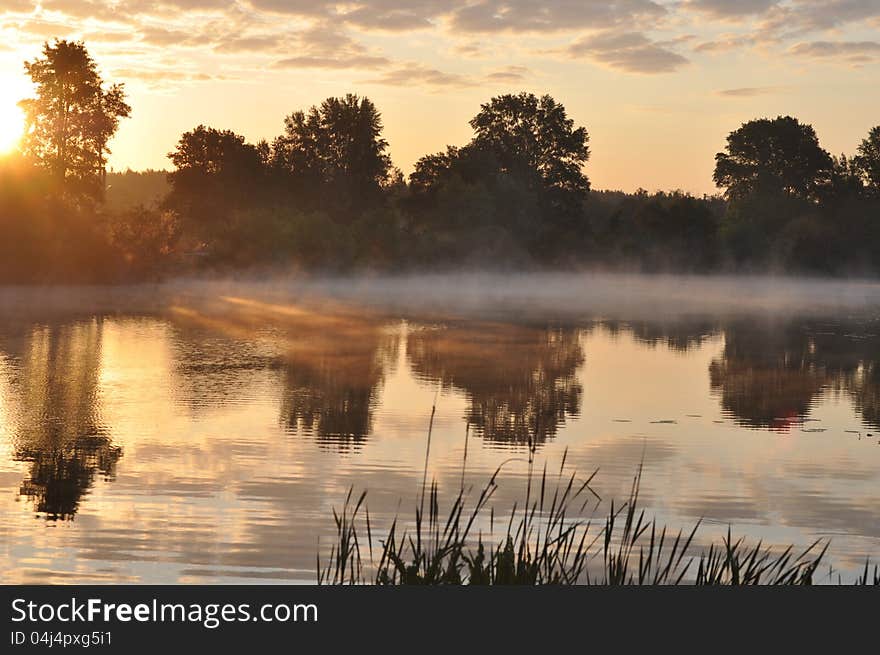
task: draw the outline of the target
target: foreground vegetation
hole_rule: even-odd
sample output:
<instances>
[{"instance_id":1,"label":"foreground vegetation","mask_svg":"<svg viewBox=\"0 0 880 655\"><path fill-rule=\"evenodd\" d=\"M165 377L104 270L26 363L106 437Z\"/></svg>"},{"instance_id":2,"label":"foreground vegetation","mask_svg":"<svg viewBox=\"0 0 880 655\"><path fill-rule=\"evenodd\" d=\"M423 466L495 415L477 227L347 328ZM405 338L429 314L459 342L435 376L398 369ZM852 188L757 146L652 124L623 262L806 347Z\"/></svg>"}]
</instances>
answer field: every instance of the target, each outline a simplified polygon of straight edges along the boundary
<instances>
[{"instance_id":1,"label":"foreground vegetation","mask_svg":"<svg viewBox=\"0 0 880 655\"><path fill-rule=\"evenodd\" d=\"M57 41L44 47L43 56L24 65L38 92L21 103L30 124L19 156L0 164L0 282L105 281L146 278L175 273L279 268L330 271L361 269L401 270L450 267L587 268L693 272L769 270L831 274L877 274L880 268L880 126L873 128L851 156L833 157L823 149L813 128L791 117L751 120L729 134L725 149L716 156L714 181L724 194L700 198L681 192L631 193L593 191L584 169L590 159L589 135L553 97L521 93L490 98L471 119L472 141L418 159L408 180L392 164L379 110L369 99L349 94L286 116L280 136L254 144L232 131L200 125L182 135L170 154L172 172L107 174L108 145L120 122L131 114L122 84L105 85L83 43Z\"/></svg>"},{"instance_id":2,"label":"foreground vegetation","mask_svg":"<svg viewBox=\"0 0 880 655\"><path fill-rule=\"evenodd\" d=\"M356 497L351 488L340 511L332 511L337 534L326 560L317 559L318 584L442 585L813 585L830 544L818 540L799 553L792 545L780 550L732 537L730 528L721 542L695 552L694 539L700 526L699 522L688 532L673 532L649 518L639 506L640 466L627 500L619 505L612 501L604 519L596 521L592 518L602 499L590 486L597 472L579 482L575 472L567 472L565 455L555 476L545 465L539 476L534 470L536 443L530 439L527 482L522 506L515 505L496 533L495 509L489 504L497 488L498 469L474 498L464 485L464 465L461 486L447 511L441 511L438 485L432 482L426 495L427 461L421 495L411 526L395 518L384 537L375 537L364 492ZM868 564L854 582L858 585L880 585L880 566ZM824 581L842 583L841 577L830 566Z\"/></svg>"}]
</instances>

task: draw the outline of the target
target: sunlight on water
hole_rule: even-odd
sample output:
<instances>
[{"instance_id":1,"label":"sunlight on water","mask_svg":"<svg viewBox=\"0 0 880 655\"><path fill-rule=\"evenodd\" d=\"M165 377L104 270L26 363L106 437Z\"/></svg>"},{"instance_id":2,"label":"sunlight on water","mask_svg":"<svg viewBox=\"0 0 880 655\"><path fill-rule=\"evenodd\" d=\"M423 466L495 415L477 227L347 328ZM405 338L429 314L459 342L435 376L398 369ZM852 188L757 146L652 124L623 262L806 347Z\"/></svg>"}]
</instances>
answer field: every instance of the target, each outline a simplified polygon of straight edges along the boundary
<instances>
[{"instance_id":1,"label":"sunlight on water","mask_svg":"<svg viewBox=\"0 0 880 655\"><path fill-rule=\"evenodd\" d=\"M842 572L858 570L866 556L880 557L880 363L880 305L854 304L845 312L687 312L650 319L638 312L590 314L584 306L544 321L505 305L405 309L399 301L356 306L340 294L284 294L275 288L211 293L173 289L136 302L140 290L103 300L87 290L75 309L20 302L0 320L0 551L3 582L121 581L170 582L313 581L316 548L333 534L331 507L341 505L348 488L367 489L371 516L378 527L413 505L422 480L427 425L436 398L429 473L446 492L456 493L461 483L466 428L470 433L466 481L479 486L505 460L495 507L502 514L522 495L528 435L539 442L539 460L555 468L563 456L584 474L600 469L593 485L606 502L624 495L641 460L646 464L641 492L651 512L673 527L688 527L702 517L704 542L728 529L772 543L805 545L818 537L832 537L831 559Z\"/></svg>"}]
</instances>

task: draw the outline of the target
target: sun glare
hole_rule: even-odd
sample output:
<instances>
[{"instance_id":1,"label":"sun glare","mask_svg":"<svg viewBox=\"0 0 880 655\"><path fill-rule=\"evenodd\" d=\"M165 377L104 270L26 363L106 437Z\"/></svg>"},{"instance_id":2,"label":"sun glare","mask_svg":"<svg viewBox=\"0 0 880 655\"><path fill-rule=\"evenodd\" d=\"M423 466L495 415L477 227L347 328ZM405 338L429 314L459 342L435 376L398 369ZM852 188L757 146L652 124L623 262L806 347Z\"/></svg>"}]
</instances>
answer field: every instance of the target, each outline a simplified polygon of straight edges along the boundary
<instances>
[{"instance_id":1,"label":"sun glare","mask_svg":"<svg viewBox=\"0 0 880 655\"><path fill-rule=\"evenodd\" d=\"M0 153L5 154L13 150L19 145L24 129L24 115L21 109L15 104L0 104Z\"/></svg>"}]
</instances>

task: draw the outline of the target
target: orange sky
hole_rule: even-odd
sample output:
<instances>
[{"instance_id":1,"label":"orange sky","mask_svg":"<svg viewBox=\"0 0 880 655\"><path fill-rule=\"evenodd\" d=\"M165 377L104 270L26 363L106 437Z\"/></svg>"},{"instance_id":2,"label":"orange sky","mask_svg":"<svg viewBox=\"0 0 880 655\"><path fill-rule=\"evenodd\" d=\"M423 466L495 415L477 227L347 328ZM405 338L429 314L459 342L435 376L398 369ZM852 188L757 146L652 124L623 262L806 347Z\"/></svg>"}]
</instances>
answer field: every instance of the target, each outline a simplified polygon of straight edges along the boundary
<instances>
[{"instance_id":1,"label":"orange sky","mask_svg":"<svg viewBox=\"0 0 880 655\"><path fill-rule=\"evenodd\" d=\"M112 143L111 164L116 168L168 168L167 155L182 132L202 123L235 130L253 140L279 135L284 115L346 91L369 95L382 111L393 162L408 173L419 156L469 140L468 121L491 95L522 90L553 94L590 133L593 156L586 169L595 188L685 189L697 193L713 193L712 163L728 132L750 118L790 113L814 125L826 150L852 153L871 127L880 123L880 4L875 0L646 0L533 2L524 0L363 0L345 3L298 0L0 0L0 149L7 145L21 123L14 102L30 93L21 62L38 54L43 41L55 37L84 39L108 81L125 81L134 111Z\"/></svg>"}]
</instances>

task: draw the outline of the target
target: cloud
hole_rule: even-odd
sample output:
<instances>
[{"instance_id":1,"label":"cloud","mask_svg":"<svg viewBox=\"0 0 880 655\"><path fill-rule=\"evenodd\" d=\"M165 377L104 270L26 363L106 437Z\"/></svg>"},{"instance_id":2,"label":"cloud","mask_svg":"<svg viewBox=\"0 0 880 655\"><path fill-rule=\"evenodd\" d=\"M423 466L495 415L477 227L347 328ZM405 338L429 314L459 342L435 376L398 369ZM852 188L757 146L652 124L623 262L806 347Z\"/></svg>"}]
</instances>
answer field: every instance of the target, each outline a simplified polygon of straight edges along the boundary
<instances>
[{"instance_id":1,"label":"cloud","mask_svg":"<svg viewBox=\"0 0 880 655\"><path fill-rule=\"evenodd\" d=\"M326 22L322 22L300 32L288 39L297 54L275 62L272 67L278 69L288 68L362 69L371 70L388 67L393 61L380 53L371 51L332 24Z\"/></svg>"},{"instance_id":2,"label":"cloud","mask_svg":"<svg viewBox=\"0 0 880 655\"><path fill-rule=\"evenodd\" d=\"M767 12L766 16L758 28L762 32L775 34L780 37L787 38L813 32L831 31L851 24L862 25L880 20L880 3L875 0L792 0L787 4L778 6Z\"/></svg>"},{"instance_id":3,"label":"cloud","mask_svg":"<svg viewBox=\"0 0 880 655\"><path fill-rule=\"evenodd\" d=\"M672 72L689 63L685 57L651 40L640 32L621 32L607 31L578 40L564 50L567 55L574 58L587 57L614 69L632 73L654 74Z\"/></svg>"},{"instance_id":4,"label":"cloud","mask_svg":"<svg viewBox=\"0 0 880 655\"><path fill-rule=\"evenodd\" d=\"M482 44L475 42L468 42L466 43L456 45L453 49L453 53L459 56L477 58L482 57L486 55L486 50Z\"/></svg>"},{"instance_id":5,"label":"cloud","mask_svg":"<svg viewBox=\"0 0 880 655\"><path fill-rule=\"evenodd\" d=\"M191 84L201 82L220 81L234 79L226 75L214 75L199 71L174 70L170 67L158 68L139 68L117 68L113 73L116 79L120 79L129 82L139 82L154 90L168 90L181 83Z\"/></svg>"},{"instance_id":6,"label":"cloud","mask_svg":"<svg viewBox=\"0 0 880 655\"><path fill-rule=\"evenodd\" d=\"M456 32L547 32L568 31L584 28L597 28L639 24L645 21L654 21L666 15L667 11L663 6L650 0L619 0L615 2L604 0L557 0L553 2L535 2L531 0L484 0L465 5L452 12L451 27Z\"/></svg>"},{"instance_id":7,"label":"cloud","mask_svg":"<svg viewBox=\"0 0 880 655\"><path fill-rule=\"evenodd\" d=\"M668 13L663 5L653 0L558 0L546 3L539 3L532 0L393 0L362 0L349 3L341 3L330 0L249 0L254 9L303 17L331 19L338 23L342 22L365 30L406 31L431 28L445 18L453 32L551 32L628 25L647 20L655 21Z\"/></svg>"},{"instance_id":8,"label":"cloud","mask_svg":"<svg viewBox=\"0 0 880 655\"><path fill-rule=\"evenodd\" d=\"M213 50L218 53L225 54L235 54L249 52L261 52L278 50L284 42L282 35L259 35L257 36L245 36L226 39L214 45Z\"/></svg>"},{"instance_id":9,"label":"cloud","mask_svg":"<svg viewBox=\"0 0 880 655\"><path fill-rule=\"evenodd\" d=\"M249 0L249 4L256 10L265 10L271 12L301 16L322 17L328 17L331 13L332 3L316 0Z\"/></svg>"},{"instance_id":10,"label":"cloud","mask_svg":"<svg viewBox=\"0 0 880 655\"><path fill-rule=\"evenodd\" d=\"M170 46L187 47L195 47L207 45L211 43L213 39L211 36L190 30L178 29L171 29L152 27L141 29L141 41L144 43L165 48Z\"/></svg>"},{"instance_id":11,"label":"cloud","mask_svg":"<svg viewBox=\"0 0 880 655\"><path fill-rule=\"evenodd\" d=\"M35 36L41 39L63 38L72 36L78 34L78 29L75 27L62 22L58 22L43 20L27 20L12 24L18 32Z\"/></svg>"},{"instance_id":12,"label":"cloud","mask_svg":"<svg viewBox=\"0 0 880 655\"><path fill-rule=\"evenodd\" d=\"M837 59L850 63L864 63L878 58L869 41L829 41L846 37L807 34L811 31L832 30L853 22L864 28L880 23L880 0L557 0L549 3L521 0L234 0L0 0L0 12L40 8L32 16L8 15L0 23L15 30L13 42L85 37L88 43L119 44L120 48L106 54L121 58L127 42L144 51L138 58L148 68L162 56L191 57L194 49L223 56L224 62L235 62L238 70L255 70L269 60L271 68L381 71L373 82L388 84L414 83L437 87L470 86L477 80L494 84L515 83L529 73L508 64L512 47L588 60L617 71L648 74L669 73L687 65L690 52L709 54L751 48L757 52L786 52L802 57ZM430 53L417 61L395 61L393 45L381 46L402 34L414 34L433 52L460 57L481 57L489 62L481 74L448 74ZM741 33L726 32L717 26L749 21ZM571 33L569 46L558 46L559 34ZM528 47L515 42L521 34L528 34Z\"/></svg>"},{"instance_id":13,"label":"cloud","mask_svg":"<svg viewBox=\"0 0 880 655\"><path fill-rule=\"evenodd\" d=\"M168 70L142 69L119 69L115 71L116 75L129 79L134 79L148 81L207 81L218 78L209 74L200 72L192 72Z\"/></svg>"},{"instance_id":14,"label":"cloud","mask_svg":"<svg viewBox=\"0 0 880 655\"><path fill-rule=\"evenodd\" d=\"M366 80L367 83L397 86L423 86L448 88L453 87L464 87L475 86L476 82L462 75L451 73L446 73L418 63L408 63L403 66L390 70L377 78Z\"/></svg>"},{"instance_id":15,"label":"cloud","mask_svg":"<svg viewBox=\"0 0 880 655\"><path fill-rule=\"evenodd\" d=\"M517 82L522 80L531 72L526 66L511 65L502 69L489 73L486 77L487 81L500 83L513 82Z\"/></svg>"},{"instance_id":16,"label":"cloud","mask_svg":"<svg viewBox=\"0 0 880 655\"><path fill-rule=\"evenodd\" d=\"M854 63L862 63L880 58L880 42L874 41L814 41L797 43L790 48L789 52L795 56L818 59L825 58L842 58Z\"/></svg>"},{"instance_id":17,"label":"cloud","mask_svg":"<svg viewBox=\"0 0 880 655\"><path fill-rule=\"evenodd\" d=\"M59 12L70 18L82 19L105 20L125 19L134 13L129 11L121 13L116 6L94 0L41 0L41 7L44 11Z\"/></svg>"},{"instance_id":18,"label":"cloud","mask_svg":"<svg viewBox=\"0 0 880 655\"><path fill-rule=\"evenodd\" d=\"M693 47L694 52L714 54L728 52L733 50L755 46L758 42L755 36L732 36L711 41L700 42Z\"/></svg>"},{"instance_id":19,"label":"cloud","mask_svg":"<svg viewBox=\"0 0 880 655\"><path fill-rule=\"evenodd\" d=\"M717 95L730 98L746 98L764 95L772 95L783 91L785 87L769 86L764 87L744 87L721 90L716 92Z\"/></svg>"},{"instance_id":20,"label":"cloud","mask_svg":"<svg viewBox=\"0 0 880 655\"><path fill-rule=\"evenodd\" d=\"M748 19L759 18L758 31L766 33L789 34L828 30L851 23L879 20L880 16L880 2L874 0L686 0L680 5L684 12L690 11L718 20L740 22Z\"/></svg>"},{"instance_id":21,"label":"cloud","mask_svg":"<svg viewBox=\"0 0 880 655\"><path fill-rule=\"evenodd\" d=\"M792 21L803 30L826 30L850 23L865 21L880 17L880 4L875 0L793 0L793 4L779 17Z\"/></svg>"},{"instance_id":22,"label":"cloud","mask_svg":"<svg viewBox=\"0 0 880 655\"><path fill-rule=\"evenodd\" d=\"M431 20L433 12L425 12L409 9L391 9L387 11L375 11L370 7L362 7L343 14L341 18L346 22L360 27L374 30L395 31L407 31L431 28L433 24Z\"/></svg>"},{"instance_id":23,"label":"cloud","mask_svg":"<svg viewBox=\"0 0 880 655\"><path fill-rule=\"evenodd\" d=\"M279 69L310 68L337 69L375 69L384 67L392 63L389 59L380 56L356 55L354 56L333 57L327 56L299 56L282 59L272 64L272 68Z\"/></svg>"},{"instance_id":24,"label":"cloud","mask_svg":"<svg viewBox=\"0 0 880 655\"><path fill-rule=\"evenodd\" d=\"M345 23L369 30L392 31L406 31L429 28L433 25L433 20L449 10L449 3L441 0L364 0L347 4L335 2L331 0L250 0L250 4L256 9L277 13L326 20L333 20L336 24Z\"/></svg>"},{"instance_id":25,"label":"cloud","mask_svg":"<svg viewBox=\"0 0 880 655\"><path fill-rule=\"evenodd\" d=\"M715 18L738 20L750 16L762 14L779 5L779 0L686 0L683 4L684 8L696 11Z\"/></svg>"},{"instance_id":26,"label":"cloud","mask_svg":"<svg viewBox=\"0 0 880 655\"><path fill-rule=\"evenodd\" d=\"M0 0L0 13L23 13L32 11L35 8L36 2L35 0Z\"/></svg>"},{"instance_id":27,"label":"cloud","mask_svg":"<svg viewBox=\"0 0 880 655\"><path fill-rule=\"evenodd\" d=\"M82 38L89 43L123 43L132 41L136 37L131 32L115 31L98 31L85 34Z\"/></svg>"}]
</instances>

